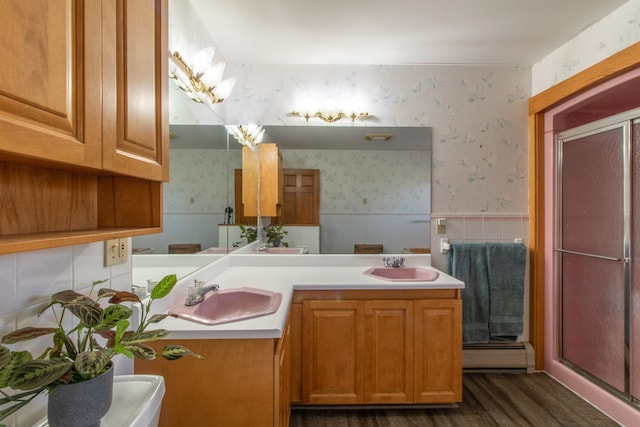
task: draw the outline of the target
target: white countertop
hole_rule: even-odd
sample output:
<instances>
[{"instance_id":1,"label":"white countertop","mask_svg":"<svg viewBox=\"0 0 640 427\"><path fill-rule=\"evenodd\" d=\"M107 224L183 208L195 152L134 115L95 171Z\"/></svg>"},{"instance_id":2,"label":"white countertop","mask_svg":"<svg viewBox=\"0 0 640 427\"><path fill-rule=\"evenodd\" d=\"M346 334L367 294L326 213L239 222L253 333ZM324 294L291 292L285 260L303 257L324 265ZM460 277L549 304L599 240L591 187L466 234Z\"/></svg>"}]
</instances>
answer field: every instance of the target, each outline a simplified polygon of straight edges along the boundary
<instances>
[{"instance_id":1,"label":"white countertop","mask_svg":"<svg viewBox=\"0 0 640 427\"><path fill-rule=\"evenodd\" d=\"M221 289L248 287L263 289L282 293L282 301L277 311L272 314L245 320L216 325L204 325L181 319L167 318L156 326L172 331L168 339L210 339L279 338L286 322L292 297L294 290L399 289L464 289L464 283L438 270L439 276L436 280L429 282L391 282L367 276L362 273L371 266L382 266L382 255L277 255L269 254L247 255L235 255L231 254L217 261L180 280L169 296L163 300L154 301L152 313L165 312L174 302L184 298L186 287L192 284L194 279L203 280L207 284L218 283ZM405 259L405 266L417 266L430 269L430 257L426 255L403 255Z\"/></svg>"}]
</instances>

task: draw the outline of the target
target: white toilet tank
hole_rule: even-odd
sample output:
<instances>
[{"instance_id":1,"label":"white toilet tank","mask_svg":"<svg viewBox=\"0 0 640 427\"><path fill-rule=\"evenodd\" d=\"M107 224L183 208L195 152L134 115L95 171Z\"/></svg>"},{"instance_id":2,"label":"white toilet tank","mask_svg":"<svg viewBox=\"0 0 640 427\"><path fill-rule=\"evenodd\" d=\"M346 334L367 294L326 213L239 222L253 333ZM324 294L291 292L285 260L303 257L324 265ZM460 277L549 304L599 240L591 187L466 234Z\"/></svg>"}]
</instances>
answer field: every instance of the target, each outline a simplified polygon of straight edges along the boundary
<instances>
[{"instance_id":1,"label":"white toilet tank","mask_svg":"<svg viewBox=\"0 0 640 427\"><path fill-rule=\"evenodd\" d=\"M119 375L114 377L113 398L111 407L101 421L101 427L158 427L161 405L165 390L164 380L162 376L152 375ZM34 425L34 427L49 427L46 417Z\"/></svg>"}]
</instances>

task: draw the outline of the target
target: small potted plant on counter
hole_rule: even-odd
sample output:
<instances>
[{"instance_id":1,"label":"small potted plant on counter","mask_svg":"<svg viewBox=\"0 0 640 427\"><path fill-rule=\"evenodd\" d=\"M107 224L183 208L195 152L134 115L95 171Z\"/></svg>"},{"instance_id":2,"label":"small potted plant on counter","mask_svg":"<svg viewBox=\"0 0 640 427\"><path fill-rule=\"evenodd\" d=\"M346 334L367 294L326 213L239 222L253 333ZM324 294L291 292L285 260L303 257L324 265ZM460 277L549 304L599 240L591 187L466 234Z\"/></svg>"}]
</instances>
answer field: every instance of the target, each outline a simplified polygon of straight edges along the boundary
<instances>
[{"instance_id":1,"label":"small potted plant on counter","mask_svg":"<svg viewBox=\"0 0 640 427\"><path fill-rule=\"evenodd\" d=\"M53 311L57 324L53 327L24 327L3 337L0 346L0 386L3 395L0 399L0 421L16 412L44 392L49 391L48 422L50 426L86 426L98 424L111 405L113 382L113 357L120 354L145 360L156 359L156 351L145 343L160 339L168 335L170 331L163 329L147 330L149 326L166 318L168 314L149 315L152 302L168 295L178 281L175 275L167 275L152 290L148 302L142 305L142 314L139 326L134 330L130 330L130 320L133 310L124 303L142 303L138 296L131 292L100 289L95 298L91 296L95 287L106 281L94 281L87 296L70 289L55 293L40 314L49 309ZM12 351L6 346L40 337L52 334L51 345L35 358L29 351ZM181 346L169 345L164 347L161 354L166 360L175 360L187 355L203 358ZM15 390L15 394L5 391L6 387ZM95 407L97 413L90 414Z\"/></svg>"},{"instance_id":2,"label":"small potted plant on counter","mask_svg":"<svg viewBox=\"0 0 640 427\"><path fill-rule=\"evenodd\" d=\"M258 234L257 227L253 226L249 226L239 225L241 231L240 238L246 239L247 244L251 243L257 240ZM239 247L242 242L243 241L233 242L233 247Z\"/></svg>"},{"instance_id":3,"label":"small potted plant on counter","mask_svg":"<svg viewBox=\"0 0 640 427\"><path fill-rule=\"evenodd\" d=\"M284 229L284 225L282 224L276 226L272 225L268 225L262 228L267 238L267 243L271 244L275 247L279 247L282 243L282 246L288 247L288 243L283 241L283 240L289 232Z\"/></svg>"}]
</instances>

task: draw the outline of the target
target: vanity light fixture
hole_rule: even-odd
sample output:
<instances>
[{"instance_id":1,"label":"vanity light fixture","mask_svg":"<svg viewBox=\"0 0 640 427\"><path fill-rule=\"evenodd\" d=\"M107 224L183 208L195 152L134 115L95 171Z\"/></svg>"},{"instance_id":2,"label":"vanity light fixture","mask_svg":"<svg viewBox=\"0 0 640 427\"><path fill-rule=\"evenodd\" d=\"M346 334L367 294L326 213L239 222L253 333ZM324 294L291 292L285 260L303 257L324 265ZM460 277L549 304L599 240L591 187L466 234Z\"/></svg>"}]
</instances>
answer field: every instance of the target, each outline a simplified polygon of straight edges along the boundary
<instances>
[{"instance_id":1,"label":"vanity light fixture","mask_svg":"<svg viewBox=\"0 0 640 427\"><path fill-rule=\"evenodd\" d=\"M328 123L333 123L338 121L344 118L350 118L353 123L357 119L363 119L369 116L368 112L355 113L357 112L346 113L341 110L337 112L324 112L319 109L316 113L311 113L307 112L303 113L296 111L292 111L290 114L293 116L303 117L308 123L310 118L315 117L320 119Z\"/></svg>"},{"instance_id":2,"label":"vanity light fixture","mask_svg":"<svg viewBox=\"0 0 640 427\"><path fill-rule=\"evenodd\" d=\"M228 97L235 83L235 78L222 79L225 67L225 62L219 62L212 65L215 49L210 46L200 51L192 58L191 62L186 61L178 51L170 52L169 58L170 62L169 76L176 84L181 89L186 92L189 97L196 102L200 103L204 103L210 106L214 104L222 101Z\"/></svg>"},{"instance_id":3,"label":"vanity light fixture","mask_svg":"<svg viewBox=\"0 0 640 427\"><path fill-rule=\"evenodd\" d=\"M229 132L239 143L248 147L253 150L255 150L255 146L260 143L261 143L264 136L265 130L261 125L250 124L246 126L242 125L227 125L226 127Z\"/></svg>"},{"instance_id":4,"label":"vanity light fixture","mask_svg":"<svg viewBox=\"0 0 640 427\"><path fill-rule=\"evenodd\" d=\"M369 141L387 141L393 137L393 135L391 134L366 134L364 138Z\"/></svg>"}]
</instances>

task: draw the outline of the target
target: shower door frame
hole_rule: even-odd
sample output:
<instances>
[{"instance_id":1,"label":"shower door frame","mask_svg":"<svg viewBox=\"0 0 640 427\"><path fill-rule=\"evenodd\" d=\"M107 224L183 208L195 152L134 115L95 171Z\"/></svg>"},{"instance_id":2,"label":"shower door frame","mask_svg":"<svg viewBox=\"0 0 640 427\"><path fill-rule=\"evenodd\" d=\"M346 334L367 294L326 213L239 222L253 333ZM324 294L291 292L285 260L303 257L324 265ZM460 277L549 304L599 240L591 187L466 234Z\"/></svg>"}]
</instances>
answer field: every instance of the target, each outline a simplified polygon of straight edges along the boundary
<instances>
[{"instance_id":1,"label":"shower door frame","mask_svg":"<svg viewBox=\"0 0 640 427\"><path fill-rule=\"evenodd\" d=\"M640 108L632 110L586 124L558 133L555 137L556 162L555 171L556 186L554 222L555 233L554 254L557 307L557 339L558 357L560 362L595 384L623 400L638 406L639 402L633 396L631 386L631 327L630 323L631 309L631 281L632 231L631 227L633 211L632 206L632 158L632 130L634 124L640 123ZM611 257L574 252L563 249L562 206L563 197L562 193L563 187L562 177L563 165L563 144L569 142L618 128L622 128L623 200L623 239L622 258ZM571 254L603 259L624 263L624 323L623 328L624 350L624 390L619 390L615 387L565 358L563 351L563 269L562 254ZM637 214L640 215L640 207Z\"/></svg>"}]
</instances>

